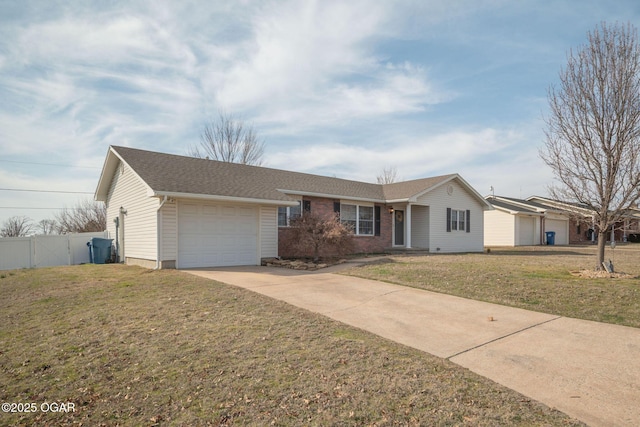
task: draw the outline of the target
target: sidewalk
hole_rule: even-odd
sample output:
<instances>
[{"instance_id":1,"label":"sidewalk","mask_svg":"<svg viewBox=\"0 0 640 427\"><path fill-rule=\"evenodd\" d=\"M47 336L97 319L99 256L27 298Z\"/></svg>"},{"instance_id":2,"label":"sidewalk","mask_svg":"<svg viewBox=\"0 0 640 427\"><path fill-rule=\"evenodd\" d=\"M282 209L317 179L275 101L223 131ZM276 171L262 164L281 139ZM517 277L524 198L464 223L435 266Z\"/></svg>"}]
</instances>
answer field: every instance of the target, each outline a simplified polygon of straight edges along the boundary
<instances>
[{"instance_id":1,"label":"sidewalk","mask_svg":"<svg viewBox=\"0 0 640 427\"><path fill-rule=\"evenodd\" d=\"M252 266L214 269L184 270L189 273L245 288L317 313L449 360L593 426L640 426L640 329L567 318L482 302L375 281L334 274L328 269L318 272L302 272L285 269Z\"/></svg>"}]
</instances>

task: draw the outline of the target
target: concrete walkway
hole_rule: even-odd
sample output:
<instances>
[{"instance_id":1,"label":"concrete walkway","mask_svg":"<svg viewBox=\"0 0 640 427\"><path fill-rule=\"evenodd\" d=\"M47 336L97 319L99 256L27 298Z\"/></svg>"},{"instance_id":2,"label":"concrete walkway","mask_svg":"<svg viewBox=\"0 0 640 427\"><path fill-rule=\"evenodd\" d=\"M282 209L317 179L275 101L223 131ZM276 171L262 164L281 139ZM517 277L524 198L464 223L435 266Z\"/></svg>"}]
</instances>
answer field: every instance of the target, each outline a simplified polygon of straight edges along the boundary
<instances>
[{"instance_id":1,"label":"concrete walkway","mask_svg":"<svg viewBox=\"0 0 640 427\"><path fill-rule=\"evenodd\" d=\"M315 272L296 271L285 269L253 266L209 269L184 270L189 273L245 288L317 313L449 360L593 426L640 426L640 329L567 318L482 302L375 281L334 274L339 266Z\"/></svg>"}]
</instances>

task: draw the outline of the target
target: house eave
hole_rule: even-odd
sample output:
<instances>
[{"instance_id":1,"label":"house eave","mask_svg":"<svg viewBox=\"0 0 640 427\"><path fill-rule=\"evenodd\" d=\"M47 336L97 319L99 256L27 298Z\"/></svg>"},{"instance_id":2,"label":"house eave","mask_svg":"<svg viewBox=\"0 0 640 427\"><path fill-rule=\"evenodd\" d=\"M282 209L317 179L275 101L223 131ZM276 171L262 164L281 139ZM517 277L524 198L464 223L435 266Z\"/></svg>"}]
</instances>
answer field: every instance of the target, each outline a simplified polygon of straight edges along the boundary
<instances>
[{"instance_id":1,"label":"house eave","mask_svg":"<svg viewBox=\"0 0 640 427\"><path fill-rule=\"evenodd\" d=\"M216 195L175 192L170 192L156 191L149 196L154 197L165 197L177 199L191 199L212 201L216 201L240 203L254 204L276 206L298 206L299 202L295 201L263 199Z\"/></svg>"},{"instance_id":2,"label":"house eave","mask_svg":"<svg viewBox=\"0 0 640 427\"><path fill-rule=\"evenodd\" d=\"M296 190L276 189L279 191L286 194L295 195L326 198L358 201L369 202L384 204L390 202L380 199L366 198L349 196L336 194L320 193L309 192Z\"/></svg>"},{"instance_id":3,"label":"house eave","mask_svg":"<svg viewBox=\"0 0 640 427\"><path fill-rule=\"evenodd\" d=\"M530 216L541 217L545 216L544 212L524 211L513 210L511 209L499 206L493 206L493 209L496 210L511 214L512 215L521 215Z\"/></svg>"}]
</instances>

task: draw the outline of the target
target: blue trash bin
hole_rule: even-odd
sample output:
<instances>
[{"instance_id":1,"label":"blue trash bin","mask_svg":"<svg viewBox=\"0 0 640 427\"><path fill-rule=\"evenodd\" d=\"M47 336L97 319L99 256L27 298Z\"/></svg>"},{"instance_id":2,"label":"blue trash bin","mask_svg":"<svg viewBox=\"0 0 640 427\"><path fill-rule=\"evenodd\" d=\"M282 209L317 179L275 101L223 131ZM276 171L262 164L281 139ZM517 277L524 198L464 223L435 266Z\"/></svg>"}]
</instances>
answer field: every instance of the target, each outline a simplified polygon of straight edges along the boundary
<instances>
[{"instance_id":1,"label":"blue trash bin","mask_svg":"<svg viewBox=\"0 0 640 427\"><path fill-rule=\"evenodd\" d=\"M105 264L111 257L111 247L113 239L107 239L94 237L88 244L90 251L90 262L97 264Z\"/></svg>"},{"instance_id":2,"label":"blue trash bin","mask_svg":"<svg viewBox=\"0 0 640 427\"><path fill-rule=\"evenodd\" d=\"M555 243L555 234L557 234L553 231L549 231L547 232L546 233L546 237L547 245L554 245Z\"/></svg>"}]
</instances>

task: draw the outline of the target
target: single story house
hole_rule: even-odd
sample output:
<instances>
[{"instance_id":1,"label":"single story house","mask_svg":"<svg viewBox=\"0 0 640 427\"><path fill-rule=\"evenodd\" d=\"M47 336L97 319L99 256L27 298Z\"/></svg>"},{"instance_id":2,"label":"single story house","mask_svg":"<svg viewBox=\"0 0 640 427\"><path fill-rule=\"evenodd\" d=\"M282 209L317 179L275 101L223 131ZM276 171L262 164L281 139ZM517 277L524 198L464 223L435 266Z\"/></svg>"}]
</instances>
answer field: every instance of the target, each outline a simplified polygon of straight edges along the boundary
<instances>
[{"instance_id":1,"label":"single story house","mask_svg":"<svg viewBox=\"0 0 640 427\"><path fill-rule=\"evenodd\" d=\"M495 208L484 213L485 226L484 241L485 246L517 246L547 244L546 233L550 231L555 232L554 244L559 245L595 243L596 237L591 210L577 203L564 202L538 196L532 196L526 199L520 199L491 195L484 198ZM635 241L640 234L640 209L630 208L627 213L607 237L620 242Z\"/></svg>"},{"instance_id":2,"label":"single story house","mask_svg":"<svg viewBox=\"0 0 640 427\"><path fill-rule=\"evenodd\" d=\"M260 264L262 259L279 256L278 230L287 226L291 217L305 210L321 213L338 213L342 221L353 224L357 253L379 252L393 248L406 249L417 248L435 252L483 252L484 212L492 206L459 175L454 174L383 185L247 165L222 162L115 146L110 146L95 193L95 199L106 203L108 231L117 243L119 259L129 264L137 264L153 268L185 268Z\"/></svg>"},{"instance_id":3,"label":"single story house","mask_svg":"<svg viewBox=\"0 0 640 427\"><path fill-rule=\"evenodd\" d=\"M551 231L555 232L554 245L566 245L570 243L575 243L576 236L571 235L572 226L576 221L566 209L544 203L548 200L537 197L531 197L526 200L492 195L485 198L495 209L484 212L485 226L485 233L484 242L485 246L519 246L547 244L546 233Z\"/></svg>"},{"instance_id":4,"label":"single story house","mask_svg":"<svg viewBox=\"0 0 640 427\"><path fill-rule=\"evenodd\" d=\"M569 244L577 244L591 242L595 242L596 237L593 233L594 228L592 212L585 206L578 203L569 203L541 197L537 196L532 196L526 200L547 206L560 211L564 211L570 222L569 231ZM614 240L619 242L636 241L640 232L640 209L636 206L632 206L623 214L621 220L615 224L609 232L608 237L608 241Z\"/></svg>"},{"instance_id":5,"label":"single story house","mask_svg":"<svg viewBox=\"0 0 640 427\"><path fill-rule=\"evenodd\" d=\"M543 241L542 234L542 220L544 213L525 203L521 203L515 199L493 196L487 196L487 200L495 209L484 212L484 224L485 228L484 237L484 246L515 246L538 245Z\"/></svg>"}]
</instances>

